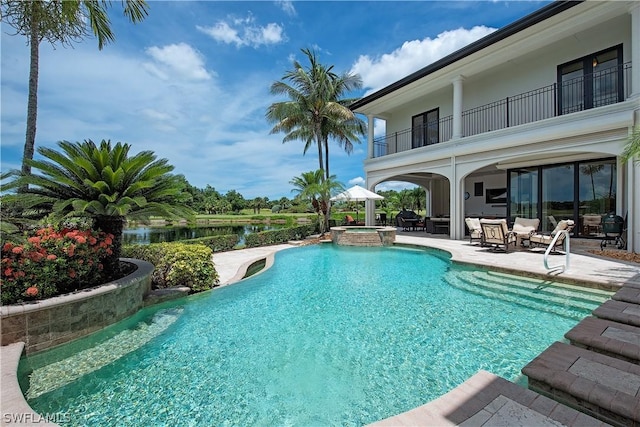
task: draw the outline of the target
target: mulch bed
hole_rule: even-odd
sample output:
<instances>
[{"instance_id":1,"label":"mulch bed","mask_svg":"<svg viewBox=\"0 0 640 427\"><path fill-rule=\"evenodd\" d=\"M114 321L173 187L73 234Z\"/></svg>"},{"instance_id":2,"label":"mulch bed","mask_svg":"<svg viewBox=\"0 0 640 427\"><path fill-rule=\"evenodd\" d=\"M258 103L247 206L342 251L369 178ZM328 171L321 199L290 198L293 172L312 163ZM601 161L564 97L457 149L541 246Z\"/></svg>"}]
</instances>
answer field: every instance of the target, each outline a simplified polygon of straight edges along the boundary
<instances>
[{"instance_id":1,"label":"mulch bed","mask_svg":"<svg viewBox=\"0 0 640 427\"><path fill-rule=\"evenodd\" d=\"M630 253L625 251L619 250L614 250L607 249L603 250L589 250L589 253L602 257L615 259L617 260L628 261L640 264L640 254L636 253Z\"/></svg>"}]
</instances>

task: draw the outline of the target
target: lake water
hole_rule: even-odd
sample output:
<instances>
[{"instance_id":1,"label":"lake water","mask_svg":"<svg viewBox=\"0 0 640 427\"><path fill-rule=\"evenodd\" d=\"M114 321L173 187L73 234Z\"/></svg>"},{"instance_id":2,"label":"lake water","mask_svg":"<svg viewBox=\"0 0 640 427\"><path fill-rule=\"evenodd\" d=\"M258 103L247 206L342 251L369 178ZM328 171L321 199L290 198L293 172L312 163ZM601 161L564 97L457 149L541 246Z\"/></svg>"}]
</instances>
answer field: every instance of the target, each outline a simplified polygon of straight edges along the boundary
<instances>
[{"instance_id":1,"label":"lake water","mask_svg":"<svg viewBox=\"0 0 640 427\"><path fill-rule=\"evenodd\" d=\"M153 227L139 226L141 227L128 228L123 231L123 244L143 244L178 241L220 235L227 235L234 234L239 236L240 240L240 244L244 243L244 237L249 234L269 230L285 228L286 224L224 224L226 225L204 226L175 226Z\"/></svg>"}]
</instances>

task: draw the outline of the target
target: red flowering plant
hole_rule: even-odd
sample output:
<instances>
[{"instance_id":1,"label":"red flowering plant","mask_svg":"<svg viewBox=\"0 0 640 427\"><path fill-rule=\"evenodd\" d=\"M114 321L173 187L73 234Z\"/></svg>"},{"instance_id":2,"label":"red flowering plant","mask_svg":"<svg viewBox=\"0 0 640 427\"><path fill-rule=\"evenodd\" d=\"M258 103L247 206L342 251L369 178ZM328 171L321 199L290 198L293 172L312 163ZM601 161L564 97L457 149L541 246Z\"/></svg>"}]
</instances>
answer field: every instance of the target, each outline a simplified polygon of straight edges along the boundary
<instances>
[{"instance_id":1,"label":"red flowering plant","mask_svg":"<svg viewBox=\"0 0 640 427\"><path fill-rule=\"evenodd\" d=\"M101 281L102 261L105 257L112 254L113 236L102 232L67 228L57 230L53 227L40 228L23 243L3 242L1 250L0 292L3 305L19 302L46 298L75 290L94 286Z\"/></svg>"}]
</instances>

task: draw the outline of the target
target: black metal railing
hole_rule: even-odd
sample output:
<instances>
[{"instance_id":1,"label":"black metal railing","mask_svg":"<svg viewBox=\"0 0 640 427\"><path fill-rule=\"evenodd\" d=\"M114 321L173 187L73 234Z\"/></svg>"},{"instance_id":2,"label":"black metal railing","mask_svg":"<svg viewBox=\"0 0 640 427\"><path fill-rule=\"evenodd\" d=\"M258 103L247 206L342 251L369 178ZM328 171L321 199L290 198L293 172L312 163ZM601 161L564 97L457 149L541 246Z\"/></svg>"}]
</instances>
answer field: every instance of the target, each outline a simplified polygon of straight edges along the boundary
<instances>
[{"instance_id":1,"label":"black metal railing","mask_svg":"<svg viewBox=\"0 0 640 427\"><path fill-rule=\"evenodd\" d=\"M462 112L462 128L463 136L470 136L542 120L562 115L604 106L624 101L631 94L631 62L561 82L560 86L556 83L467 110ZM448 116L438 120L437 135L435 135L435 124L428 123L418 128L411 128L389 134L374 140L374 157L379 157L450 140L452 136L453 116Z\"/></svg>"}]
</instances>

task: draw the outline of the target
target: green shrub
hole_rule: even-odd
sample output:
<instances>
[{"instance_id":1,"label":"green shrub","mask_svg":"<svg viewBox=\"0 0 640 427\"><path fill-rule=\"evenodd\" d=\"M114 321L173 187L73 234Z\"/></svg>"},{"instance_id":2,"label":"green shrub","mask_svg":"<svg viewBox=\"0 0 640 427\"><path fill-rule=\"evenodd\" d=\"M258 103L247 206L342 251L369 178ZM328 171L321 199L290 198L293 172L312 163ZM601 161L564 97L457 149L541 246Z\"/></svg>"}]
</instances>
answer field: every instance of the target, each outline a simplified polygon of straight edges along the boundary
<instances>
[{"instance_id":1,"label":"green shrub","mask_svg":"<svg viewBox=\"0 0 640 427\"><path fill-rule=\"evenodd\" d=\"M296 227L276 230L271 230L250 234L245 237L245 244L247 248L264 246L282 243L292 240L298 240L303 239L316 232L317 228L316 224L311 224Z\"/></svg>"},{"instance_id":2,"label":"green shrub","mask_svg":"<svg viewBox=\"0 0 640 427\"><path fill-rule=\"evenodd\" d=\"M212 249L213 252L222 252L232 250L238 245L239 241L239 236L235 234L230 235L225 235L211 236L193 239L185 240L181 241L182 243L189 244L199 244L204 245Z\"/></svg>"},{"instance_id":3,"label":"green shrub","mask_svg":"<svg viewBox=\"0 0 640 427\"><path fill-rule=\"evenodd\" d=\"M211 289L218 283L219 278L212 260L212 249L202 244L188 244L181 242L166 242L144 245L131 245L123 247L122 254L127 257L145 260L156 266L152 276L152 283L155 288L164 288L182 286L188 287L195 292Z\"/></svg>"}]
</instances>

